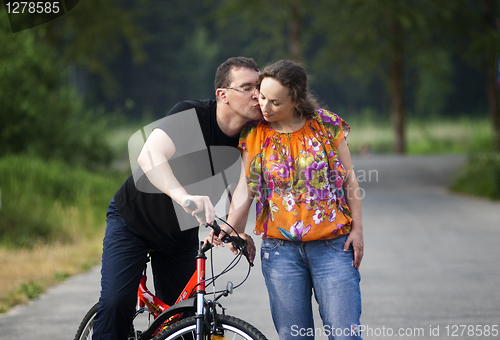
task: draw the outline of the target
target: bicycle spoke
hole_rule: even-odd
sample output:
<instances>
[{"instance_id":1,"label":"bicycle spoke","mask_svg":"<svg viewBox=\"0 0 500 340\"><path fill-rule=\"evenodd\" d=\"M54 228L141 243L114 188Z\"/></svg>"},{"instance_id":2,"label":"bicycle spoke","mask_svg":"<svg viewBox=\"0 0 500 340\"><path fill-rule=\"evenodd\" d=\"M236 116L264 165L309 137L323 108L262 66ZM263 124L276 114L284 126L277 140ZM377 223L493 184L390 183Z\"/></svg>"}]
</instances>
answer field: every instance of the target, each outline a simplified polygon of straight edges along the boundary
<instances>
[{"instance_id":1,"label":"bicycle spoke","mask_svg":"<svg viewBox=\"0 0 500 340\"><path fill-rule=\"evenodd\" d=\"M214 340L266 340L265 336L256 329L256 328L242 320L229 316L219 314L215 334L211 334L207 339ZM191 317L187 319L182 320L168 328L162 333L157 336L154 340L192 340L196 338L196 318Z\"/></svg>"}]
</instances>

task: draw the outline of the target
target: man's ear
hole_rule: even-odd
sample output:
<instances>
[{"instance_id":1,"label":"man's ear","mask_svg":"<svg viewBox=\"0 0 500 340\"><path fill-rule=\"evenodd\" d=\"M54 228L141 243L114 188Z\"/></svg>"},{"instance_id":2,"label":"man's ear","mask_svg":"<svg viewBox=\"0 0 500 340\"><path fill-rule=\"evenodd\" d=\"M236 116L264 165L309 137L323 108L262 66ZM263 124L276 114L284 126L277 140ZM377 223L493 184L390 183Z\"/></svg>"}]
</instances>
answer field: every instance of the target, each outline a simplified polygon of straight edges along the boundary
<instances>
[{"instance_id":1,"label":"man's ear","mask_svg":"<svg viewBox=\"0 0 500 340\"><path fill-rule=\"evenodd\" d=\"M227 96L227 92L226 90L222 88L218 88L215 93L217 98L222 102L226 104L230 103L229 102Z\"/></svg>"}]
</instances>

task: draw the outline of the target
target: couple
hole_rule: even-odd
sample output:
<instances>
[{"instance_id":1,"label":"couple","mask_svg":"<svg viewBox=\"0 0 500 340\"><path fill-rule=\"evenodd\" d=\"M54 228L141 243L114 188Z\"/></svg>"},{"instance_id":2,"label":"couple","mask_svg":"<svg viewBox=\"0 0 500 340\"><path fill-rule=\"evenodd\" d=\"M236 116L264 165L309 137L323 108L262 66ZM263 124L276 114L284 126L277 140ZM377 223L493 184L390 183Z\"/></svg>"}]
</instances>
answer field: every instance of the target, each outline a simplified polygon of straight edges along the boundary
<instances>
[{"instance_id":1,"label":"couple","mask_svg":"<svg viewBox=\"0 0 500 340\"><path fill-rule=\"evenodd\" d=\"M169 115L194 109L207 146L238 146L242 150L244 166L232 203L232 210L227 220L247 239L251 256L255 256L255 247L250 236L243 234L252 197L257 201L256 234L263 234L261 254L263 271L270 298L273 320L281 339L295 338L293 331L303 332L312 326L311 294L314 289L324 324L337 329L349 339L360 338L352 335L358 324L361 311L358 270L363 251L361 203L357 195L358 185L353 174L349 151L345 142L348 126L335 114L319 109L307 91L307 76L301 65L288 61L281 61L267 67L260 73L258 66L251 58L229 58L217 69L215 80L216 100L181 102L172 109ZM149 193L138 190L132 174L116 194L108 209L106 235L103 243L102 284L100 306L96 316L93 339L125 339L132 318L135 295L147 252L153 248L152 263L156 293L165 303L172 304L194 271L198 237L198 229L181 230L175 217L174 202L181 204L188 198L197 205L196 211L184 210L193 215L204 211L206 221L213 222L215 213L210 197L189 194L177 180L168 163L176 151L176 140L168 134L169 127L158 126L146 141L138 161L145 174L151 173L152 163L161 165L161 176L147 176L149 181L162 193Z\"/></svg>"}]
</instances>

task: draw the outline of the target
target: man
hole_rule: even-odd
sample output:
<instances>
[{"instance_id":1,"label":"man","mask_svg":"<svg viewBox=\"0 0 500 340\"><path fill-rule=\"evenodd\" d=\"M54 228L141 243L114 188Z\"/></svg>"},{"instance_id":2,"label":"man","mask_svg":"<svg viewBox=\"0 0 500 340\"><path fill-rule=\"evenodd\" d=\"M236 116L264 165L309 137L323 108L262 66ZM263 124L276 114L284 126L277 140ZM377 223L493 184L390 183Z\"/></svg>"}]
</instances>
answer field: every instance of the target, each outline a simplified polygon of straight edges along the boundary
<instances>
[{"instance_id":1,"label":"man","mask_svg":"<svg viewBox=\"0 0 500 340\"><path fill-rule=\"evenodd\" d=\"M139 281L149 250L153 250L151 260L154 277L155 293L165 303L172 305L196 269L195 258L198 246L198 228L181 228L175 212L177 203L183 206L183 202L188 199L195 203L196 209L192 211L184 207L185 212L194 215L204 212L204 219L210 223L214 222L215 210L209 196L188 191L176 177L179 173L172 170L174 157L184 145L179 139L194 129L200 129L208 151L211 146L227 146L237 148L240 130L248 121L262 119L258 99L258 92L255 87L260 71L253 59L238 57L229 59L217 68L214 85L217 100L187 101L178 103L169 113L167 118L188 117L188 112L196 114L199 126L176 126L170 122L160 122L147 139L138 160L142 177L134 172L117 192L111 202L107 215L107 227L103 244L101 294L94 326L93 340L108 339L126 340L133 315ZM203 217L196 217L202 223Z\"/></svg>"}]
</instances>

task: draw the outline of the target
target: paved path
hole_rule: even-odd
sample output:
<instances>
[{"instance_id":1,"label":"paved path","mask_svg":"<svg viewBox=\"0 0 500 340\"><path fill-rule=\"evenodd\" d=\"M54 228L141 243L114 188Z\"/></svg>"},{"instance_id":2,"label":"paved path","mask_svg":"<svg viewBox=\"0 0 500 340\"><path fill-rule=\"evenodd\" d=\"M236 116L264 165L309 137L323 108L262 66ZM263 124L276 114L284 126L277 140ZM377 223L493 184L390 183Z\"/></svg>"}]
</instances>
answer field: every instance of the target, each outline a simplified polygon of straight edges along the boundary
<instances>
[{"instance_id":1,"label":"paved path","mask_svg":"<svg viewBox=\"0 0 500 340\"><path fill-rule=\"evenodd\" d=\"M354 159L356 174L364 191L363 210L365 233L365 257L361 268L363 308L362 323L366 329L363 339L386 339L391 338L440 339L499 339L500 335L494 336L468 336L459 325L496 325L500 329L500 203L449 194L445 188L464 158L459 156L401 157L394 156L372 156ZM26 306L19 306L0 317L0 340L33 338L54 340L72 339L79 323L86 311L97 300L99 292L99 267L88 273L68 279L65 283L51 289L39 299ZM230 314L244 319L258 327L270 339L277 339L270 317L267 294L260 271L259 260L248 281L231 296L223 301ZM220 288L229 278L236 284L245 274L245 266L241 265L226 279L221 279ZM231 256L228 250L222 249L217 252L217 262L226 261ZM317 314L317 327L322 327Z\"/></svg>"}]
</instances>

